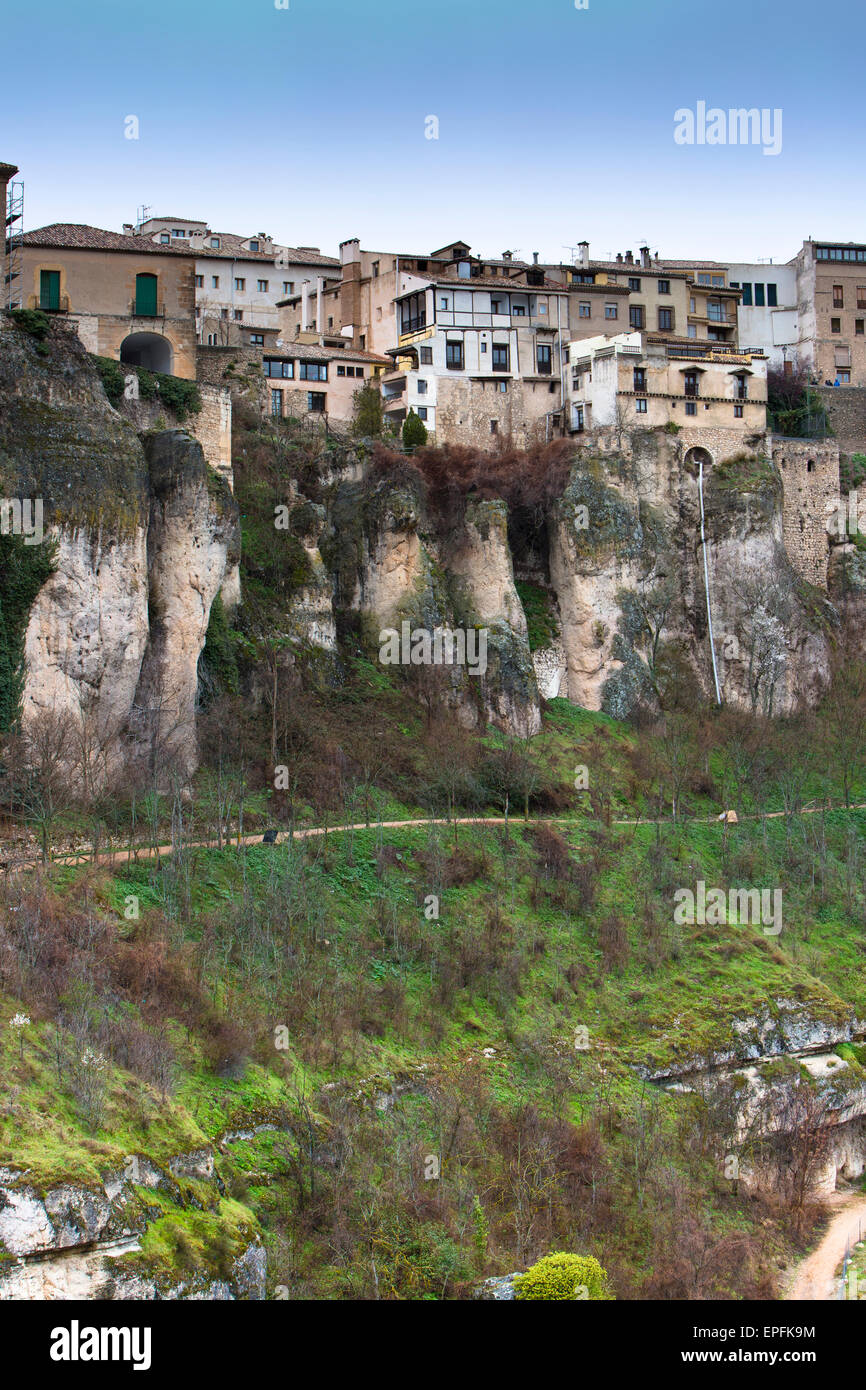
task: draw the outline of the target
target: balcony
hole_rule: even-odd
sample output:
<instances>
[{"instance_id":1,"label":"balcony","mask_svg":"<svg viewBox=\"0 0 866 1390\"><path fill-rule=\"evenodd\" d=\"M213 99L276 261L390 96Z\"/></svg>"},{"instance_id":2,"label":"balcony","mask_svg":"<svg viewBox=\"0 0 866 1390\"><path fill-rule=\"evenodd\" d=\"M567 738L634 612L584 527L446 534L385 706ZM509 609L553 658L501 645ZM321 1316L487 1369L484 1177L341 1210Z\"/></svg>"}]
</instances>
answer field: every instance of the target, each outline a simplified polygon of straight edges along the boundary
<instances>
[{"instance_id":1,"label":"balcony","mask_svg":"<svg viewBox=\"0 0 866 1390\"><path fill-rule=\"evenodd\" d=\"M68 295L63 294L49 298L33 295L29 297L28 307L47 313L68 313L70 308Z\"/></svg>"},{"instance_id":2,"label":"balcony","mask_svg":"<svg viewBox=\"0 0 866 1390\"><path fill-rule=\"evenodd\" d=\"M134 318L160 319L164 319L166 316L165 306L164 302L153 305L139 306L135 300L129 302L128 309L129 315Z\"/></svg>"}]
</instances>

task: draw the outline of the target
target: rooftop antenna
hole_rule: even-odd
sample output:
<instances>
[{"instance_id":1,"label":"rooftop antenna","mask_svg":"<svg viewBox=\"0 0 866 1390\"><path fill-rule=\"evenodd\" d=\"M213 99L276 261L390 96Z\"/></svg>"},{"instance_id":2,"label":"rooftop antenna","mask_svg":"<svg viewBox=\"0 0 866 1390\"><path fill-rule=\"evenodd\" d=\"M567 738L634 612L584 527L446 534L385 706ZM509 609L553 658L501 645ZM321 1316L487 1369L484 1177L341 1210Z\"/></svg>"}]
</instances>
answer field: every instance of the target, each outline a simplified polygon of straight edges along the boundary
<instances>
[{"instance_id":1,"label":"rooftop antenna","mask_svg":"<svg viewBox=\"0 0 866 1390\"><path fill-rule=\"evenodd\" d=\"M137 215L136 230L140 230L143 222L147 220L151 211L151 207L147 205L141 205L137 211Z\"/></svg>"},{"instance_id":2,"label":"rooftop antenna","mask_svg":"<svg viewBox=\"0 0 866 1390\"><path fill-rule=\"evenodd\" d=\"M563 244L563 249L567 249L572 253L571 258L571 264L574 265L576 264L575 254L576 256L577 245L573 245Z\"/></svg>"}]
</instances>

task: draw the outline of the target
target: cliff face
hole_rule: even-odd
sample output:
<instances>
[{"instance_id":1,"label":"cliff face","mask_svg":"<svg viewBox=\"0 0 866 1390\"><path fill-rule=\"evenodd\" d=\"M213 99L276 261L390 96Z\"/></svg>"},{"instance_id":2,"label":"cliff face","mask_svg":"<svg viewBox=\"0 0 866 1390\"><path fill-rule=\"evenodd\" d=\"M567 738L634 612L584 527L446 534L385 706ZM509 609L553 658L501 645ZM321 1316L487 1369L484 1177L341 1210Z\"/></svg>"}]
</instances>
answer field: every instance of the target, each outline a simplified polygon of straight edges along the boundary
<instances>
[{"instance_id":1,"label":"cliff face","mask_svg":"<svg viewBox=\"0 0 866 1390\"><path fill-rule=\"evenodd\" d=\"M109 762L119 763L127 734L134 733L148 756L158 744L191 767L195 756L194 710L196 665L204 640L211 600L219 588L230 556L237 551L237 513L227 483L208 470L200 446L180 430L147 436L144 446L132 426L109 405L99 380L76 336L55 325L43 341L4 320L0 325L0 491L5 498L42 498L45 532L57 537L58 565L31 608L25 643L26 679L23 710L25 728L48 716L62 718L106 749Z\"/></svg>"}]
</instances>

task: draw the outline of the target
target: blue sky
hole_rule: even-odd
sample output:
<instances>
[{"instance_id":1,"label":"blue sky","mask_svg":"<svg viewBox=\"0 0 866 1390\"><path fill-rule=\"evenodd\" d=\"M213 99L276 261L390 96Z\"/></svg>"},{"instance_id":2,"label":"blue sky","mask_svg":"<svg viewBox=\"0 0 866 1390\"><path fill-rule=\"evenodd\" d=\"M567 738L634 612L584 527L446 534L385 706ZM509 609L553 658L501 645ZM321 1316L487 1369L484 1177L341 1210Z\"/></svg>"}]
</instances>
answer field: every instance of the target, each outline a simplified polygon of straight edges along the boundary
<instances>
[{"instance_id":1,"label":"blue sky","mask_svg":"<svg viewBox=\"0 0 866 1390\"><path fill-rule=\"evenodd\" d=\"M0 159L18 164L25 180L25 226L70 220L119 229L145 203L156 214L205 218L216 230L269 233L280 241L335 251L340 240L357 235L370 248L425 252L459 237L487 256L509 249L550 259L571 258L565 247L587 238L594 256L648 244L664 256L786 260L807 236L864 240L862 56L866 46L866 9L861 0L837 0L829 23L808 0L591 0L583 11L571 0L441 0L429 5L395 0L292 0L284 11L271 0L179 0L173 5L126 5L113 0L40 0L3 17L4 76L0 89ZM673 141L674 112L703 101L710 107L782 108L783 143L776 158L753 146L678 146ZM140 139L124 139L124 118L138 116ZM438 117L439 139L425 139L425 119Z\"/></svg>"}]
</instances>

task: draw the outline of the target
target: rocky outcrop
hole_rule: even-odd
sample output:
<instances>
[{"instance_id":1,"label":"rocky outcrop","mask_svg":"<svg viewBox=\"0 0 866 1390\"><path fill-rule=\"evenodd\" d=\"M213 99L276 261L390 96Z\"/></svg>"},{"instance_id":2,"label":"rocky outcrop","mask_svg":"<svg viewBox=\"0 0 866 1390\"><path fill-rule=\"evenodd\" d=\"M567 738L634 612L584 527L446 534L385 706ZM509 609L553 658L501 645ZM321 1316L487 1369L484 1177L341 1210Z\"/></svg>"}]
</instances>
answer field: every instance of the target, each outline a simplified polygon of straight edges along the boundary
<instances>
[{"instance_id":1,"label":"rocky outcrop","mask_svg":"<svg viewBox=\"0 0 866 1390\"><path fill-rule=\"evenodd\" d=\"M197 662L204 643L211 601L238 558L237 509L226 481L207 468L200 445L179 429L145 436L144 446L131 425L108 403L99 378L76 336L55 324L43 340L4 318L0 322L0 494L42 500L45 529L57 541L57 567L33 603L25 637L24 727L49 717L68 722L79 741L100 747L106 770L120 761L131 732L148 755L159 745L188 771L195 762L194 712Z\"/></svg>"}]
</instances>

